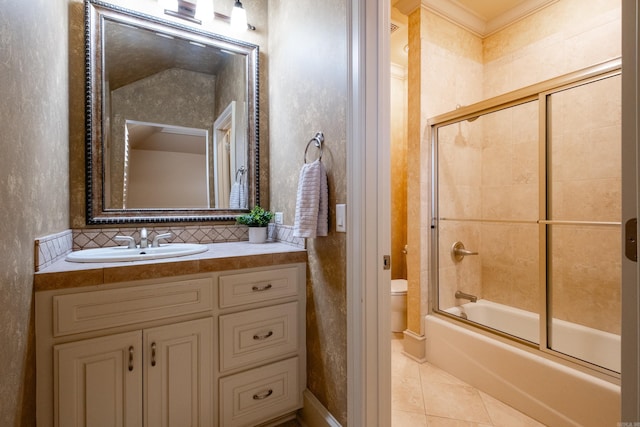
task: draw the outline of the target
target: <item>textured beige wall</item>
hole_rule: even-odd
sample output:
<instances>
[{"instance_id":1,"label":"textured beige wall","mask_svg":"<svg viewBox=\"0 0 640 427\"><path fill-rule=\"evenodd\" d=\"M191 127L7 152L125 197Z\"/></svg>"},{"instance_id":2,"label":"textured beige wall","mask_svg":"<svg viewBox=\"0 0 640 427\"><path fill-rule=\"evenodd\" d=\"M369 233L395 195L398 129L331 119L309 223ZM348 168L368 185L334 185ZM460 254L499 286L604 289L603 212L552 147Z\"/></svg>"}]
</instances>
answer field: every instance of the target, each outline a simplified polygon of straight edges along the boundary
<instances>
[{"instance_id":1,"label":"textured beige wall","mask_svg":"<svg viewBox=\"0 0 640 427\"><path fill-rule=\"evenodd\" d=\"M391 233L392 279L406 279L406 260L403 251L407 241L407 94L406 69L399 66L392 66L392 74L390 91L391 103L391 134L390 138L391 146L391 208L392 216Z\"/></svg>"},{"instance_id":2,"label":"textured beige wall","mask_svg":"<svg viewBox=\"0 0 640 427\"><path fill-rule=\"evenodd\" d=\"M482 93L482 40L469 32L424 8L419 8L409 16L409 90L408 147L407 168L408 172L407 225L408 230L420 230L420 233L408 232L409 251L407 255L408 288L408 329L416 333L421 333L422 318L428 310L429 259L431 204L431 169L430 162L431 144L427 118L455 109L457 105L466 105L480 100ZM467 169L450 172L466 182L474 183L474 178ZM459 153L467 154L478 148L450 145ZM453 234L443 240L449 240L457 234ZM417 194L421 197L411 197Z\"/></svg>"},{"instance_id":3,"label":"textured beige wall","mask_svg":"<svg viewBox=\"0 0 640 427\"><path fill-rule=\"evenodd\" d=\"M68 7L66 0L34 0L27 2L0 0L0 91L2 98L0 105L0 369L0 426L35 426L35 392L32 288L34 267L34 238L67 229L69 224L68 207L69 202L68 181L68 57L67 53Z\"/></svg>"},{"instance_id":4,"label":"textured beige wall","mask_svg":"<svg viewBox=\"0 0 640 427\"><path fill-rule=\"evenodd\" d=\"M346 383L347 374L346 309L346 234L335 232L335 203L346 203L346 122L347 88L346 2L342 0L319 1L307 0L269 2L269 58L270 80L269 84L271 165L271 210L284 212L284 224L293 224L298 176L302 164L306 144L318 130L326 135L322 160L327 170L329 182L330 236L307 240L309 262L307 280L307 384L309 389L342 424L346 425L347 396ZM307 159L314 159L318 152L312 144Z\"/></svg>"},{"instance_id":5,"label":"textured beige wall","mask_svg":"<svg viewBox=\"0 0 640 427\"><path fill-rule=\"evenodd\" d=\"M483 51L485 67L484 97L487 98L595 64L621 55L621 0L562 0L486 38L483 44Z\"/></svg>"},{"instance_id":6,"label":"textured beige wall","mask_svg":"<svg viewBox=\"0 0 640 427\"><path fill-rule=\"evenodd\" d=\"M121 209L123 205L123 195L125 140L126 120L132 120L149 123L189 127L208 130L211 136L213 131L213 124L216 118L216 76L176 68L172 68L144 78L112 91L111 96L111 132L109 159L111 188L110 197L105 196L106 208Z\"/></svg>"}]
</instances>

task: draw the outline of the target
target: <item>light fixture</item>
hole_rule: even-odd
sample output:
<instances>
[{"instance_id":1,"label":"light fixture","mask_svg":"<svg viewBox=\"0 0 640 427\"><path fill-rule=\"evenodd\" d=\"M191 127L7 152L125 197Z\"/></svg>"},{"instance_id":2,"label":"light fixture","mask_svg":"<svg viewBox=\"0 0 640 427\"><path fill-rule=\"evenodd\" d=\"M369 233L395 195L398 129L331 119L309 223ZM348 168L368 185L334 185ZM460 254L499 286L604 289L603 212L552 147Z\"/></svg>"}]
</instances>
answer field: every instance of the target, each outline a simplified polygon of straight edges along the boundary
<instances>
[{"instance_id":1,"label":"light fixture","mask_svg":"<svg viewBox=\"0 0 640 427\"><path fill-rule=\"evenodd\" d=\"M213 22L215 16L214 9L214 0L198 0L197 2L196 9L195 18L199 20L204 24L209 24Z\"/></svg>"},{"instance_id":2,"label":"light fixture","mask_svg":"<svg viewBox=\"0 0 640 427\"><path fill-rule=\"evenodd\" d=\"M247 21L246 12L240 0L236 0L231 12L230 23L232 30L237 32L246 31L248 27Z\"/></svg>"},{"instance_id":3,"label":"light fixture","mask_svg":"<svg viewBox=\"0 0 640 427\"><path fill-rule=\"evenodd\" d=\"M256 30L256 27L247 23L246 12L241 2L236 0L232 10L231 17L214 11L214 0L158 0L159 4L164 10L165 14L199 24L209 24L213 22L214 18L230 23L232 30L238 32L248 30Z\"/></svg>"},{"instance_id":4,"label":"light fixture","mask_svg":"<svg viewBox=\"0 0 640 427\"><path fill-rule=\"evenodd\" d=\"M180 0L169 2L167 0L163 0L162 3L167 5L170 7L164 9L164 13L168 15L190 21L199 24L203 23L200 20L195 18L196 10L196 3L190 1L184 0ZM177 6L176 10L173 9Z\"/></svg>"}]
</instances>

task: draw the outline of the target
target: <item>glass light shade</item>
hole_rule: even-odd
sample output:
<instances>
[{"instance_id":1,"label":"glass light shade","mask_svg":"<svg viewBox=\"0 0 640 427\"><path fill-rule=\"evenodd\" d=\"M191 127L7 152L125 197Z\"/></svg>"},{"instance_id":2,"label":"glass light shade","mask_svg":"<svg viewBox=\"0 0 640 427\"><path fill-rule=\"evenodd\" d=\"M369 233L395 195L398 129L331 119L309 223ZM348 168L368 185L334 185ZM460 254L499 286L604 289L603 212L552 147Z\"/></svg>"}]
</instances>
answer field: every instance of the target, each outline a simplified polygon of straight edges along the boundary
<instances>
[{"instance_id":1,"label":"glass light shade","mask_svg":"<svg viewBox=\"0 0 640 427\"><path fill-rule=\"evenodd\" d=\"M176 0L158 0L159 5L161 9L162 10L166 10L177 11L178 7L178 1Z\"/></svg>"},{"instance_id":2,"label":"glass light shade","mask_svg":"<svg viewBox=\"0 0 640 427\"><path fill-rule=\"evenodd\" d=\"M237 32L246 31L247 29L247 21L246 12L242 5L240 1L236 1L231 13L230 21L230 25L232 30Z\"/></svg>"},{"instance_id":3,"label":"glass light shade","mask_svg":"<svg viewBox=\"0 0 640 427\"><path fill-rule=\"evenodd\" d=\"M204 24L212 23L214 20L214 0L198 0L196 7L196 13L195 18L199 20Z\"/></svg>"}]
</instances>

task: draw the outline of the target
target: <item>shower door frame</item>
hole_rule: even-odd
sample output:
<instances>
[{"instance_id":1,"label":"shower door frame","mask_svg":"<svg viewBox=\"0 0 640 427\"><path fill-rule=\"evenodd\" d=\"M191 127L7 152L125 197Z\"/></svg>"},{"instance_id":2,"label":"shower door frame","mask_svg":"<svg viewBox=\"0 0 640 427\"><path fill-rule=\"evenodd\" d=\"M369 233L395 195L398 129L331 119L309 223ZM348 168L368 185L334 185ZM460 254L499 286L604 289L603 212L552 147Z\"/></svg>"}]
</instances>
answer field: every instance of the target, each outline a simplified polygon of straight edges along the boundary
<instances>
[{"instance_id":1,"label":"shower door frame","mask_svg":"<svg viewBox=\"0 0 640 427\"><path fill-rule=\"evenodd\" d=\"M552 94L621 74L622 62L619 57L596 65L529 86L431 118L428 122L431 146L431 186L432 190L431 203L431 246L429 286L428 292L429 304L429 314L436 314L524 345L530 348L535 348L547 355L559 358L597 372L616 381L620 381L620 373L611 370L549 348L549 331L551 319L550 300L548 285L547 261L549 252L548 244L549 225L582 225L621 226L621 222L548 221L547 198L548 189L547 178L550 160L547 156L549 137L547 126L548 115L548 99ZM530 102L538 100L539 122L539 209L537 221L506 221L538 224L539 234L539 287L540 297L539 320L539 343L534 343L478 323L472 322L439 309L439 219L438 204L439 196L438 173L438 131L441 127ZM486 220L478 219L477 222L503 222L499 220Z\"/></svg>"}]
</instances>

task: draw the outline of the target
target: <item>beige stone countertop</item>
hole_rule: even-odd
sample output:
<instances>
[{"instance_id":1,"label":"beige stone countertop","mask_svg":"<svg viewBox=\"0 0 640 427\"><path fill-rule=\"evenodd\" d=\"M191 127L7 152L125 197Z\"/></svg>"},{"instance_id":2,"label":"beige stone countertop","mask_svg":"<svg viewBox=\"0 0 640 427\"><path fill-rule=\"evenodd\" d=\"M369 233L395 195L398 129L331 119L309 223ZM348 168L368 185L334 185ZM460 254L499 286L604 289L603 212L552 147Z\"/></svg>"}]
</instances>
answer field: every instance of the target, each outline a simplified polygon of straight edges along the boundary
<instances>
[{"instance_id":1,"label":"beige stone countertop","mask_svg":"<svg viewBox=\"0 0 640 427\"><path fill-rule=\"evenodd\" d=\"M200 254L144 261L100 263L84 263L68 262L62 259L36 273L34 279L34 291L38 291L99 285L101 284L193 274L256 267L303 262L307 261L307 251L288 244L273 242L261 244L252 244L245 241L207 244L209 250Z\"/></svg>"}]
</instances>

